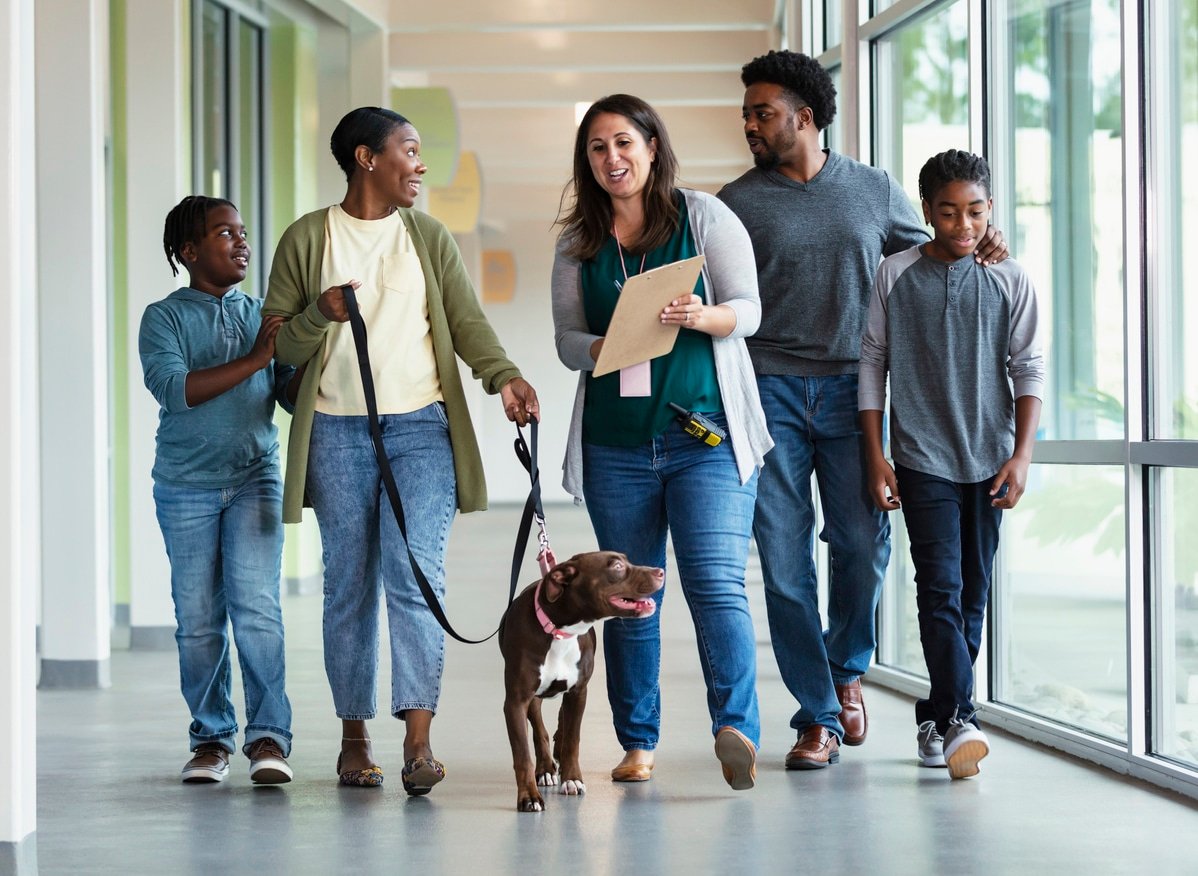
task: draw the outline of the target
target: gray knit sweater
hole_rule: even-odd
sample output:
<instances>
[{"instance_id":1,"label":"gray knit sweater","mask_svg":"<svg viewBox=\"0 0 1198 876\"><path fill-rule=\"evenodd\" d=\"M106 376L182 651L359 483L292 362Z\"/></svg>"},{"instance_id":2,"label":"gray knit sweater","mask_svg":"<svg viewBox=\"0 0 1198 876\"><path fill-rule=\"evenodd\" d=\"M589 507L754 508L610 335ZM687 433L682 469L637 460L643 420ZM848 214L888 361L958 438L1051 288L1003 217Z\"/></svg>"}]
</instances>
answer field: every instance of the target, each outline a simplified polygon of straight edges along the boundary
<instances>
[{"instance_id":1,"label":"gray knit sweater","mask_svg":"<svg viewBox=\"0 0 1198 876\"><path fill-rule=\"evenodd\" d=\"M763 313L761 327L747 343L757 374L821 376L855 373L858 369L860 342L873 277L883 256L899 252L929 239L910 201L893 176L829 150L826 163L816 176L804 184L775 171L752 169L723 188L718 195L744 223L754 247Z\"/></svg>"}]
</instances>

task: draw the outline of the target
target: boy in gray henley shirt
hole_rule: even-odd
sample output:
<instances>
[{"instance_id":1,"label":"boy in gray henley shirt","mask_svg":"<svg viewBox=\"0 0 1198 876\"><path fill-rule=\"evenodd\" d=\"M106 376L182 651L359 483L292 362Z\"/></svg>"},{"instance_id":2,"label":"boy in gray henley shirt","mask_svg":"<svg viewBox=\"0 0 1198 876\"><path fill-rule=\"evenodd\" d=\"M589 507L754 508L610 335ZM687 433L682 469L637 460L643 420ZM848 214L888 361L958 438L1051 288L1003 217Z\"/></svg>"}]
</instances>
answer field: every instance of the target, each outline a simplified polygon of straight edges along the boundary
<instances>
[{"instance_id":1,"label":"boy in gray henley shirt","mask_svg":"<svg viewBox=\"0 0 1198 876\"><path fill-rule=\"evenodd\" d=\"M974 720L973 665L979 650L1002 512L1016 506L1025 488L1041 406L1045 372L1035 291L1023 268L1010 259L985 270L974 264L972 249L987 226L991 207L990 172L984 158L952 149L929 160L919 175L924 214L935 230L933 241L885 259L878 270L862 343L859 397L869 496L881 511L902 507L914 566L919 629L930 685L929 696L916 702L917 748L921 766L946 766L954 780L978 774L978 762L989 753L989 741ZM887 371L891 382L891 444L894 469L883 456L882 424Z\"/></svg>"}]
</instances>

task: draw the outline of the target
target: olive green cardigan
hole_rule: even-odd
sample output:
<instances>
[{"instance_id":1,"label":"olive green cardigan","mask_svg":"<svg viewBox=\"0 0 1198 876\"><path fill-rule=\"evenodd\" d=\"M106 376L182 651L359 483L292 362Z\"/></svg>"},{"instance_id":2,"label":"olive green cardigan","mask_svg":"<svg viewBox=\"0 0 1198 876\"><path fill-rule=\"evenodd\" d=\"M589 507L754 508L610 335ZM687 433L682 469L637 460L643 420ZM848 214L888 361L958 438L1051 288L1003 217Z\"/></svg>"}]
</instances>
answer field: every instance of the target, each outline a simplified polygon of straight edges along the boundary
<instances>
[{"instance_id":1,"label":"olive green cardigan","mask_svg":"<svg viewBox=\"0 0 1198 876\"><path fill-rule=\"evenodd\" d=\"M503 350L480 305L455 242L446 227L427 214L408 208L399 210L421 262L426 284L428 309L435 359L447 412L457 485L457 507L463 512L486 509L487 499L483 466L455 357L461 357L488 393L495 394L510 380L522 375ZM283 316L287 321L276 337L276 360L289 365L308 363L299 391L291 424L284 485L283 522L300 522L304 499L311 429L330 321L319 312L316 302L321 293L321 272L324 249L326 208L302 216L284 232L275 253L262 314Z\"/></svg>"}]
</instances>

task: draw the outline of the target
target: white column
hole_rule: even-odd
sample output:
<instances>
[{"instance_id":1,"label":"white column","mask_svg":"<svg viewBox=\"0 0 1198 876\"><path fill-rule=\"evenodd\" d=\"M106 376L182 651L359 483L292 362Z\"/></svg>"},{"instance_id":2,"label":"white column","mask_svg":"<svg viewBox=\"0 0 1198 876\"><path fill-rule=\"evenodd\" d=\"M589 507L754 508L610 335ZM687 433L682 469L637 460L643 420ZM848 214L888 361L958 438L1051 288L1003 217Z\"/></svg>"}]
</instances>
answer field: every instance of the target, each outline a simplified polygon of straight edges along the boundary
<instances>
[{"instance_id":1,"label":"white column","mask_svg":"<svg viewBox=\"0 0 1198 876\"><path fill-rule=\"evenodd\" d=\"M157 403L145 388L136 344L142 313L147 305L166 296L182 283L172 275L162 252L162 231L166 214L190 190L189 81L186 68L190 53L184 43L186 4L178 0L128 0L126 8L127 100L128 310L115 317L127 319L129 340L128 363L130 483L130 609L131 645L135 648L174 648L175 623L171 598L169 565L155 516L151 481L158 413Z\"/></svg>"},{"instance_id":2,"label":"white column","mask_svg":"<svg viewBox=\"0 0 1198 876\"><path fill-rule=\"evenodd\" d=\"M35 212L34 171L34 0L0 0L0 283L6 292L0 296L0 495L0 872L24 874L36 872L36 848L32 837L36 827L35 604L39 575L40 532L37 491L36 278L33 220Z\"/></svg>"},{"instance_id":3,"label":"white column","mask_svg":"<svg viewBox=\"0 0 1198 876\"><path fill-rule=\"evenodd\" d=\"M36 55L38 250L40 333L42 531L46 534L42 559L41 688L108 687L110 679L111 586L110 582L107 249L107 194L104 152L107 82L108 0L42 0L37 4Z\"/></svg>"}]
</instances>

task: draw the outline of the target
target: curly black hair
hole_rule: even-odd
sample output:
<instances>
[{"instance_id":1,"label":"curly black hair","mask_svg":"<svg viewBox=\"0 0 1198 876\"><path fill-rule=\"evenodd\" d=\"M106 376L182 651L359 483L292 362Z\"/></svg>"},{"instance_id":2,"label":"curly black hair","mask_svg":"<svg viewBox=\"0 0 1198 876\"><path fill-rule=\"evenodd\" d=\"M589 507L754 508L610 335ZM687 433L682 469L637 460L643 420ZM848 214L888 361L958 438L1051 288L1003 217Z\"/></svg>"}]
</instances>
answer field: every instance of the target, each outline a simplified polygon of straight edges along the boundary
<instances>
[{"instance_id":1,"label":"curly black hair","mask_svg":"<svg viewBox=\"0 0 1198 876\"><path fill-rule=\"evenodd\" d=\"M992 196L991 185L991 172L988 164L983 157L960 150L953 149L935 155L926 162L920 171L918 179L919 191L921 199L931 204L938 191L950 182L958 181L971 182L982 186L988 198Z\"/></svg>"},{"instance_id":2,"label":"curly black hair","mask_svg":"<svg viewBox=\"0 0 1198 876\"><path fill-rule=\"evenodd\" d=\"M818 130L823 130L831 123L836 113L836 90L828 73L817 61L807 55L786 50L778 51L772 50L766 54L753 59L742 68L741 79L745 87L762 82L781 86L796 110L805 105L811 108L815 125Z\"/></svg>"},{"instance_id":3,"label":"curly black hair","mask_svg":"<svg viewBox=\"0 0 1198 876\"><path fill-rule=\"evenodd\" d=\"M177 275L180 267L184 266L182 251L187 243L198 243L205 236L208 211L220 206L228 206L236 210L236 206L229 200L199 195L184 197L167 215L164 226L163 244L165 253L173 275Z\"/></svg>"}]
</instances>

